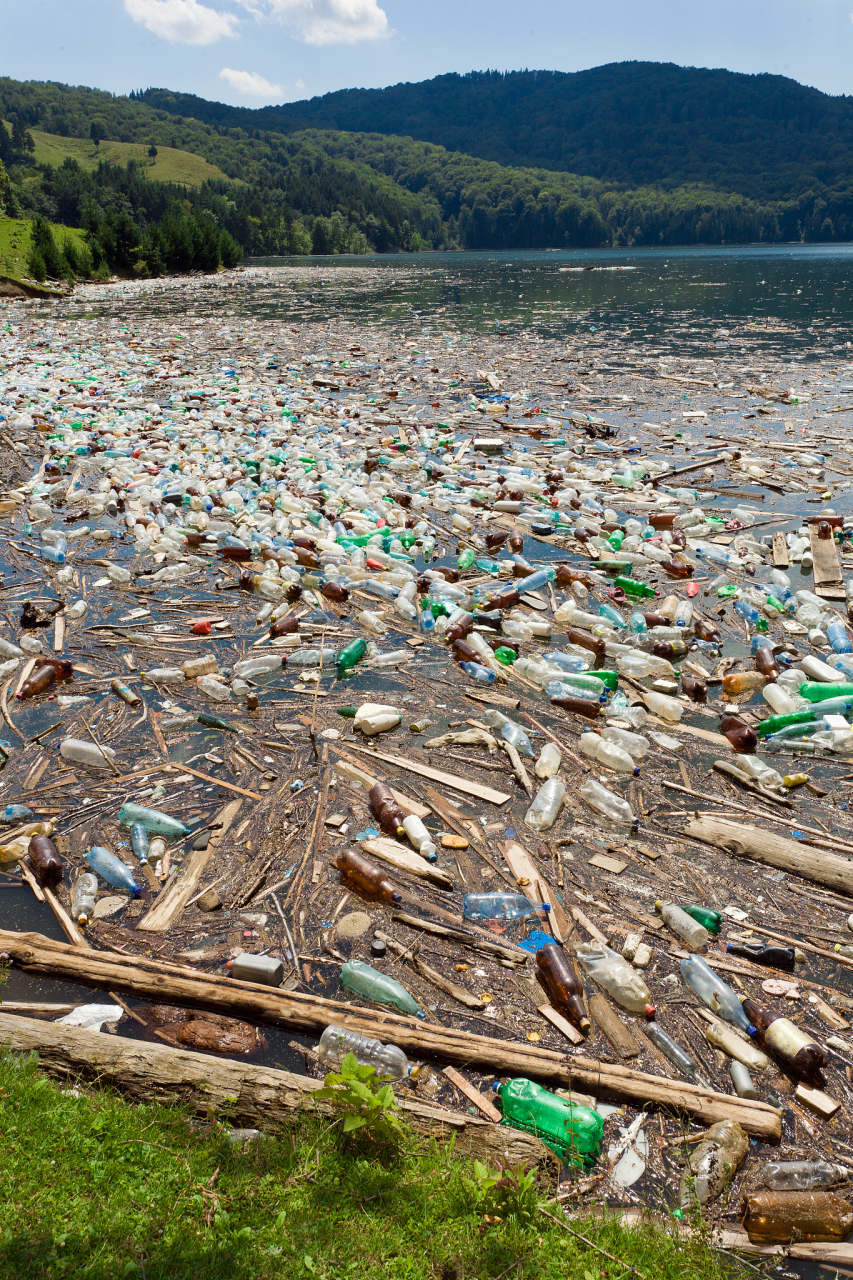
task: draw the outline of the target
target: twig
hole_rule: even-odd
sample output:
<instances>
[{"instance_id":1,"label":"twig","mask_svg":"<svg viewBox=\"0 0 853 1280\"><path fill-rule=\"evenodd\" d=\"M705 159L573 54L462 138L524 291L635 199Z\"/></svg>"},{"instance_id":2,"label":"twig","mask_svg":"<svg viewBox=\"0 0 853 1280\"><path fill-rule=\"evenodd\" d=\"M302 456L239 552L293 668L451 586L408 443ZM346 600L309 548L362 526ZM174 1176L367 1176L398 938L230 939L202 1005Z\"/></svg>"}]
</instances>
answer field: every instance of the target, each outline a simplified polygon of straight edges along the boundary
<instances>
[{"instance_id":1,"label":"twig","mask_svg":"<svg viewBox=\"0 0 853 1280\"><path fill-rule=\"evenodd\" d=\"M114 761L100 743L88 722L84 719L82 722L82 726L89 735L109 765L115 775L120 777L121 773Z\"/></svg>"},{"instance_id":2,"label":"twig","mask_svg":"<svg viewBox=\"0 0 853 1280\"><path fill-rule=\"evenodd\" d=\"M629 1264L623 1262L582 1235L542 1207L541 1206L539 1212L583 1242L590 1248L618 1265L623 1267L633 1274L639 1276L643 1280L647 1280L643 1273Z\"/></svg>"}]
</instances>

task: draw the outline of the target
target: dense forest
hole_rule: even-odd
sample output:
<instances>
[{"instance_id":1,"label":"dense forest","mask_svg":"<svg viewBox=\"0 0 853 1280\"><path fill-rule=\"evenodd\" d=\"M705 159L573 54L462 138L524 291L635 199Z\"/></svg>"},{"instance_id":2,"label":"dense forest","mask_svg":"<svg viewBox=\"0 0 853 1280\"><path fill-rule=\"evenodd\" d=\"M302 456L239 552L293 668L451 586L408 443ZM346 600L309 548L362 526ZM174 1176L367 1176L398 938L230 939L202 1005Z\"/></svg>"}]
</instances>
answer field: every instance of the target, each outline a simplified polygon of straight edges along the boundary
<instances>
[{"instance_id":1,"label":"dense forest","mask_svg":"<svg viewBox=\"0 0 853 1280\"><path fill-rule=\"evenodd\" d=\"M549 247L840 240L853 236L853 177L848 181L839 152L836 162L820 161L814 148L780 195L746 194L704 169L685 141L688 126L741 155L729 121L739 102L748 121L760 110L769 130L775 93L777 148L803 146L804 132L832 118L834 133L823 135L823 155L835 154L852 127L848 99L831 99L778 77L751 77L659 67L659 110L674 117L675 73L696 90L666 128L682 142L667 149L663 124L650 126L643 164L671 172L679 154L696 179L682 185L601 177L589 171L633 165L629 147L616 156L618 113L615 97L596 124L597 87L617 73L649 88L649 68L640 63L591 71L588 130L596 131L596 165L589 159L586 173L566 172L552 155L548 166L506 164L411 137L329 128L297 128L283 114L312 104L249 112L159 90L126 97L53 83L0 81L0 192L5 215L35 218L85 229L91 260L66 261L67 274L114 271L125 274L214 269L248 256ZM515 74L454 77L382 91L355 91L312 101L319 115L340 118L344 99L380 105L402 94L389 118L416 125L415 106L420 102L438 132L454 101L471 147L477 146L477 112L488 111L493 142L507 128L519 155L524 138L544 148L546 135L534 128L536 113L558 91L578 110L578 77L551 75ZM203 157L223 175L192 186L153 180L142 161L101 161L97 147L104 141L139 144L152 156L163 146ZM731 89L727 106L717 93L714 118L701 117L698 87L721 86ZM62 152L63 140L92 140L84 164ZM63 255L52 252L39 223L46 274L54 275ZM564 156L584 143L580 134L561 133ZM512 109L521 121L514 132L508 123ZM482 104L465 118L466 101Z\"/></svg>"}]
</instances>

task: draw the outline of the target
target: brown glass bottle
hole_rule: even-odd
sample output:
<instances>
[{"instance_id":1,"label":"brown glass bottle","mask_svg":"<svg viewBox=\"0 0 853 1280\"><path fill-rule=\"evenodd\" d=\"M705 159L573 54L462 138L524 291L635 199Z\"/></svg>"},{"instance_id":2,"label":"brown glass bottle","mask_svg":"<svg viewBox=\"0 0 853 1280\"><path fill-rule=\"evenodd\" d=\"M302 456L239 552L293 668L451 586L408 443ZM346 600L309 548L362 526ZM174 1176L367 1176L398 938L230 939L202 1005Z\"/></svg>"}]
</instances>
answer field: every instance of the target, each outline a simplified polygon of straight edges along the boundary
<instances>
[{"instance_id":1,"label":"brown glass bottle","mask_svg":"<svg viewBox=\"0 0 853 1280\"><path fill-rule=\"evenodd\" d=\"M41 661L39 665L30 675L24 683L17 695L19 700L24 700L35 696L46 691L59 681L73 678L73 666L71 662L54 659L46 659Z\"/></svg>"},{"instance_id":2,"label":"brown glass bottle","mask_svg":"<svg viewBox=\"0 0 853 1280\"><path fill-rule=\"evenodd\" d=\"M600 715L601 705L599 701L572 695L551 698L552 705L560 707L565 710L589 719L595 719Z\"/></svg>"},{"instance_id":3,"label":"brown glass bottle","mask_svg":"<svg viewBox=\"0 0 853 1280\"><path fill-rule=\"evenodd\" d=\"M567 637L570 642L586 649L593 653L599 658L604 658L606 650L604 639L582 629L574 627L569 627L566 632Z\"/></svg>"},{"instance_id":4,"label":"brown glass bottle","mask_svg":"<svg viewBox=\"0 0 853 1280\"><path fill-rule=\"evenodd\" d=\"M373 864L358 851L351 848L340 852L335 860L335 865L341 873L343 881L361 895L369 899L380 900L391 903L399 902L403 895L385 876L383 871Z\"/></svg>"},{"instance_id":5,"label":"brown glass bottle","mask_svg":"<svg viewBox=\"0 0 853 1280\"><path fill-rule=\"evenodd\" d=\"M674 520L679 513L678 511L669 511L667 512L658 512L649 514L648 519L649 525L656 530L671 529L673 525Z\"/></svg>"},{"instance_id":6,"label":"brown glass bottle","mask_svg":"<svg viewBox=\"0 0 853 1280\"><path fill-rule=\"evenodd\" d=\"M507 609L515 606L520 600L521 594L516 588L507 588L490 598L488 602L490 609Z\"/></svg>"},{"instance_id":7,"label":"brown glass bottle","mask_svg":"<svg viewBox=\"0 0 853 1280\"><path fill-rule=\"evenodd\" d=\"M564 1014L583 1034L588 1034L591 1024L584 1007L582 985L574 969L562 948L554 944L547 944L536 953L538 980L546 992L553 1007Z\"/></svg>"},{"instance_id":8,"label":"brown glass bottle","mask_svg":"<svg viewBox=\"0 0 853 1280\"><path fill-rule=\"evenodd\" d=\"M720 730L728 740L736 752L744 754L754 754L757 747L758 739L755 731L738 716L724 713L720 721Z\"/></svg>"},{"instance_id":9,"label":"brown glass bottle","mask_svg":"<svg viewBox=\"0 0 853 1280\"><path fill-rule=\"evenodd\" d=\"M772 649L768 647L761 647L756 651L755 658L755 669L771 681L775 681L781 670Z\"/></svg>"},{"instance_id":10,"label":"brown glass bottle","mask_svg":"<svg viewBox=\"0 0 853 1280\"><path fill-rule=\"evenodd\" d=\"M672 625L671 620L664 615L656 612L642 613L648 628L663 626L668 627Z\"/></svg>"},{"instance_id":11,"label":"brown glass bottle","mask_svg":"<svg viewBox=\"0 0 853 1280\"><path fill-rule=\"evenodd\" d=\"M445 638L448 643L452 643L465 637L472 631L474 624L474 620L473 616L466 614L449 625L445 632Z\"/></svg>"},{"instance_id":12,"label":"brown glass bottle","mask_svg":"<svg viewBox=\"0 0 853 1280\"><path fill-rule=\"evenodd\" d=\"M30 860L35 876L42 885L53 887L60 883L63 878L63 867L56 847L51 839L43 835L35 835L30 840L28 850Z\"/></svg>"},{"instance_id":13,"label":"brown glass bottle","mask_svg":"<svg viewBox=\"0 0 853 1280\"><path fill-rule=\"evenodd\" d=\"M677 639L672 641L657 641L652 644L651 651L654 655L671 661L683 656L687 653L687 647L683 641Z\"/></svg>"},{"instance_id":14,"label":"brown glass bottle","mask_svg":"<svg viewBox=\"0 0 853 1280\"><path fill-rule=\"evenodd\" d=\"M512 551L518 553L522 552L524 543L521 535L517 533L512 533L509 537L509 546Z\"/></svg>"},{"instance_id":15,"label":"brown glass bottle","mask_svg":"<svg viewBox=\"0 0 853 1280\"><path fill-rule=\"evenodd\" d=\"M298 633L299 627L299 619L293 614L288 614L273 622L270 626L269 631L270 638L275 638L286 635Z\"/></svg>"},{"instance_id":16,"label":"brown glass bottle","mask_svg":"<svg viewBox=\"0 0 853 1280\"><path fill-rule=\"evenodd\" d=\"M294 546L293 552L299 564L309 568L319 567L319 560L316 554L312 551L306 548Z\"/></svg>"},{"instance_id":17,"label":"brown glass bottle","mask_svg":"<svg viewBox=\"0 0 853 1280\"><path fill-rule=\"evenodd\" d=\"M385 783L375 783L368 793L372 810L379 821L383 831L391 835L400 835L405 834L403 826L403 812L390 787Z\"/></svg>"},{"instance_id":18,"label":"brown glass bottle","mask_svg":"<svg viewBox=\"0 0 853 1280\"><path fill-rule=\"evenodd\" d=\"M337 582L326 582L322 587L320 593L326 598L338 602L346 602L349 598L349 590Z\"/></svg>"},{"instance_id":19,"label":"brown glass bottle","mask_svg":"<svg viewBox=\"0 0 853 1280\"><path fill-rule=\"evenodd\" d=\"M224 546L218 549L218 553L221 558L232 561L239 562L250 561L253 557L253 552L251 548L247 547Z\"/></svg>"},{"instance_id":20,"label":"brown glass bottle","mask_svg":"<svg viewBox=\"0 0 853 1280\"><path fill-rule=\"evenodd\" d=\"M700 617L694 616L694 635L699 639L707 641L714 644L719 644L722 640L721 632L708 621Z\"/></svg>"},{"instance_id":21,"label":"brown glass bottle","mask_svg":"<svg viewBox=\"0 0 853 1280\"><path fill-rule=\"evenodd\" d=\"M707 703L707 685L702 679L682 670L681 675L681 682L682 692L693 701L697 703Z\"/></svg>"},{"instance_id":22,"label":"brown glass bottle","mask_svg":"<svg viewBox=\"0 0 853 1280\"><path fill-rule=\"evenodd\" d=\"M758 1030L758 1038L778 1059L786 1064L793 1073L804 1079L813 1079L826 1065L825 1051L805 1032L788 1019L777 1015L759 1005L756 1001L748 998L742 1002L745 1015Z\"/></svg>"},{"instance_id":23,"label":"brown glass bottle","mask_svg":"<svg viewBox=\"0 0 853 1280\"><path fill-rule=\"evenodd\" d=\"M493 531L485 534L485 544L488 549L493 550L503 545L506 541L508 536L507 532Z\"/></svg>"},{"instance_id":24,"label":"brown glass bottle","mask_svg":"<svg viewBox=\"0 0 853 1280\"><path fill-rule=\"evenodd\" d=\"M671 577L681 579L685 579L693 576L694 570L694 566L685 562L672 559L660 562L660 568Z\"/></svg>"}]
</instances>

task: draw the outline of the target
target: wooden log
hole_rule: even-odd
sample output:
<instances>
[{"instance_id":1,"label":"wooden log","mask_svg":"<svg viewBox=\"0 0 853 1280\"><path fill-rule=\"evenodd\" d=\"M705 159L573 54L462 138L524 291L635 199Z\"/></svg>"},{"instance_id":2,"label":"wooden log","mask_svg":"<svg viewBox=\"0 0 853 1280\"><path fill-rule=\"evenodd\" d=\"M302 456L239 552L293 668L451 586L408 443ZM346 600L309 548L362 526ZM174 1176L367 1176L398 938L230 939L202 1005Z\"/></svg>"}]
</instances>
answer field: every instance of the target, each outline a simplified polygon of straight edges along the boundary
<instances>
[{"instance_id":1,"label":"wooden log","mask_svg":"<svg viewBox=\"0 0 853 1280\"><path fill-rule=\"evenodd\" d=\"M38 1052L40 1068L58 1079L71 1077L100 1086L107 1085L136 1101L188 1106L204 1117L214 1113L233 1126L258 1128L265 1132L282 1129L308 1110L331 1116L331 1103L313 1098L324 1082L278 1069L266 1068L156 1044L117 1038L78 1028L0 1013L0 1043L19 1053ZM495 1165L504 1157L515 1163L523 1161L539 1164L554 1162L552 1154L539 1139L511 1128L413 1100L399 1098L401 1116L416 1132L445 1141L456 1135L455 1150Z\"/></svg>"},{"instance_id":2,"label":"wooden log","mask_svg":"<svg viewBox=\"0 0 853 1280\"><path fill-rule=\"evenodd\" d=\"M392 914L392 919L413 928L446 938L471 949L490 955L496 956L502 964L509 964L513 967L525 965L530 954L520 948L516 949L477 937L461 929L440 925L432 921L398 912Z\"/></svg>"},{"instance_id":3,"label":"wooden log","mask_svg":"<svg viewBox=\"0 0 853 1280\"><path fill-rule=\"evenodd\" d=\"M219 814L217 830L211 833L206 850L194 850L178 874L173 878L154 904L137 924L137 930L156 932L165 931L184 908L198 886L202 874L217 845L232 824L242 804L241 800L229 802Z\"/></svg>"},{"instance_id":4,"label":"wooden log","mask_svg":"<svg viewBox=\"0 0 853 1280\"><path fill-rule=\"evenodd\" d=\"M526 1076L563 1088L579 1085L601 1096L681 1110L708 1124L724 1119L736 1119L748 1133L775 1140L781 1135L780 1113L766 1104L715 1093L703 1087L637 1072L621 1066L584 1057L574 1058L539 1046L495 1039L445 1027L435 1027L389 1011L368 1009L320 997L219 978L140 955L87 951L34 934L22 934L0 930L0 949L28 973L74 981L96 989L119 990L142 999L217 1012L250 1021L318 1035L331 1023L386 1041L391 1040L413 1056L432 1058L460 1066L474 1064L481 1070Z\"/></svg>"},{"instance_id":5,"label":"wooden log","mask_svg":"<svg viewBox=\"0 0 853 1280\"><path fill-rule=\"evenodd\" d=\"M853 896L853 862L827 851L809 849L800 843L744 823L737 823L721 818L700 818L691 820L681 831L682 835L723 849L737 857L751 859Z\"/></svg>"},{"instance_id":6,"label":"wooden log","mask_svg":"<svg viewBox=\"0 0 853 1280\"><path fill-rule=\"evenodd\" d=\"M624 1058L639 1057L640 1049L629 1029L612 1008L604 995L598 992L588 997L589 1012L591 1017L613 1048Z\"/></svg>"},{"instance_id":7,"label":"wooden log","mask_svg":"<svg viewBox=\"0 0 853 1280\"><path fill-rule=\"evenodd\" d=\"M452 789L499 806L510 800L511 796L480 784L458 776L444 773L425 764L387 753L359 748L355 748L367 757L381 760L404 770L451 787Z\"/></svg>"}]
</instances>

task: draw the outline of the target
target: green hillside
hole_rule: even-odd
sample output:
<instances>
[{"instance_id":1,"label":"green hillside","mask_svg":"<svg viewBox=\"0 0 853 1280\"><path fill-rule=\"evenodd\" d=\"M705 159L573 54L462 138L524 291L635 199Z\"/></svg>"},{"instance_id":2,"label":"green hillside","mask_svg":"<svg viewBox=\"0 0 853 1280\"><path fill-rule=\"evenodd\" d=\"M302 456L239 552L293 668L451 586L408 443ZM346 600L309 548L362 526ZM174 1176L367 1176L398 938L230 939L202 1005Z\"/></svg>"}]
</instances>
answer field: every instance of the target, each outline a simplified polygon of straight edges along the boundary
<instances>
[{"instance_id":1,"label":"green hillside","mask_svg":"<svg viewBox=\"0 0 853 1280\"><path fill-rule=\"evenodd\" d=\"M158 147L156 157L149 159L148 144L116 141L102 141L97 148L89 138L63 137L33 128L31 132L35 145L33 158L36 163L58 168L66 158L72 157L83 170L94 171L100 163L126 165L130 159L143 166L150 180L199 187L206 181L227 180L227 175L200 155L170 147Z\"/></svg>"},{"instance_id":2,"label":"green hillside","mask_svg":"<svg viewBox=\"0 0 853 1280\"><path fill-rule=\"evenodd\" d=\"M22 219L14 219L0 216L0 275L16 280L29 279L29 272L27 261L32 241L32 222ZM57 240L61 242L66 236L79 245L83 245L86 236L80 229L54 224L52 230Z\"/></svg>"}]
</instances>

